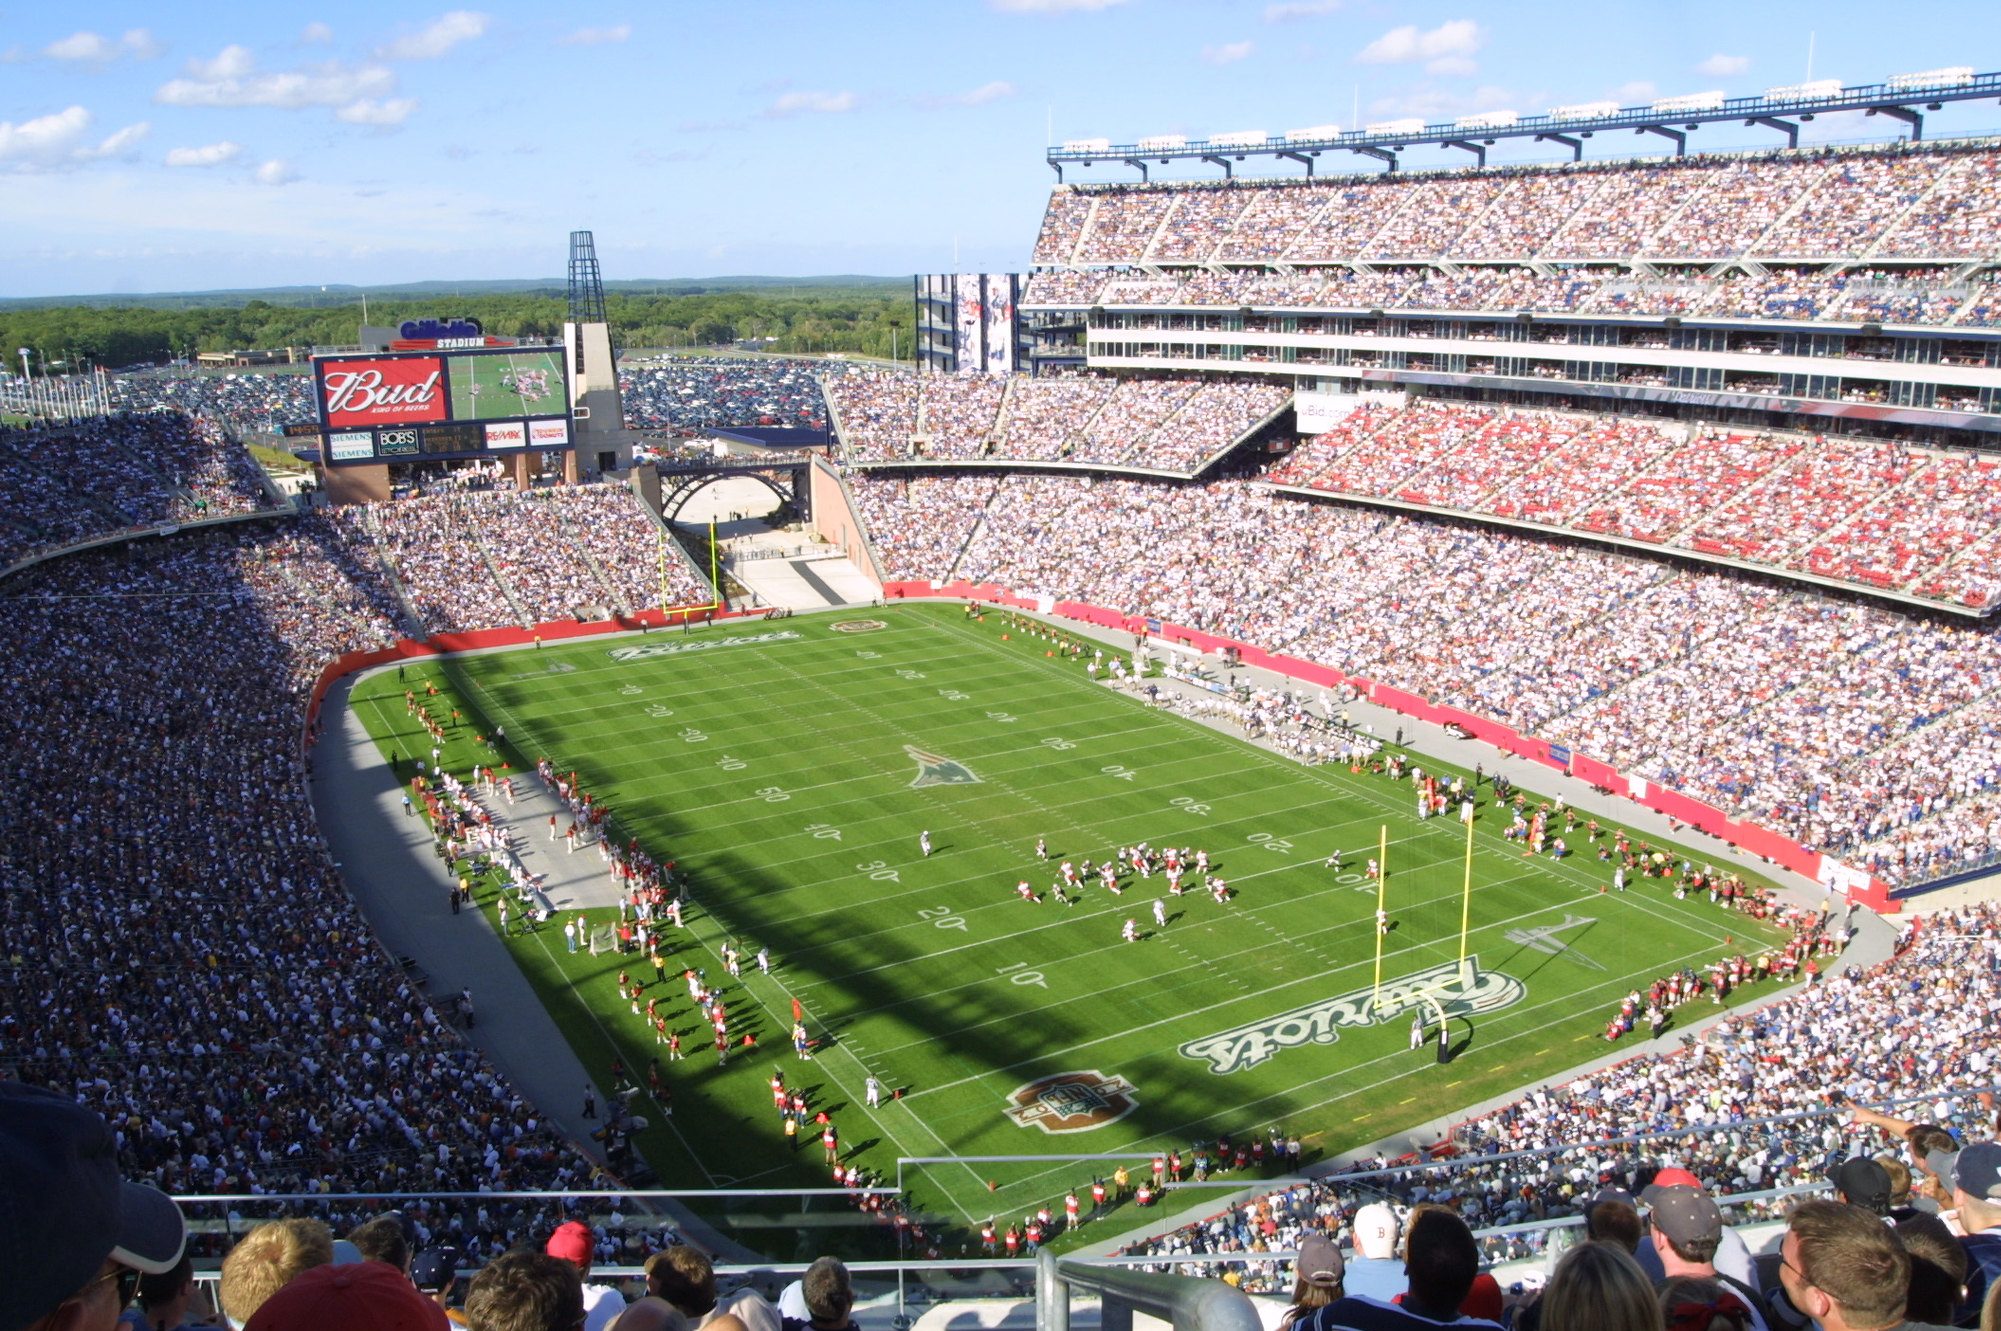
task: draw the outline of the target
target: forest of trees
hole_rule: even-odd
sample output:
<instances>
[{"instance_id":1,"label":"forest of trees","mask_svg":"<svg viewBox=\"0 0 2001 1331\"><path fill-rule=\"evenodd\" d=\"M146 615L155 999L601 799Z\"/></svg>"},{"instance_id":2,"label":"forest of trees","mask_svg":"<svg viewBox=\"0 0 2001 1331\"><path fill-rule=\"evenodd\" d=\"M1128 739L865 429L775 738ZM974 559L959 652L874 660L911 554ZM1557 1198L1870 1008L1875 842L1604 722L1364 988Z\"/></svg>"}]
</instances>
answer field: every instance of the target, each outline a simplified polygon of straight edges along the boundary
<instances>
[{"instance_id":1,"label":"forest of trees","mask_svg":"<svg viewBox=\"0 0 2001 1331\"><path fill-rule=\"evenodd\" d=\"M618 343L632 347L714 346L746 338L776 337L772 351L811 353L833 351L910 359L912 304L908 286L900 282L815 286L807 278L798 283L683 293L610 292L606 310ZM361 303L295 303L251 299L237 304L184 308L89 304L0 307L0 346L11 369L22 346L32 349L38 365L118 367L204 351L354 345L362 319ZM391 326L413 318L471 316L496 336L552 337L559 334L567 306L560 290L368 299L368 323Z\"/></svg>"}]
</instances>

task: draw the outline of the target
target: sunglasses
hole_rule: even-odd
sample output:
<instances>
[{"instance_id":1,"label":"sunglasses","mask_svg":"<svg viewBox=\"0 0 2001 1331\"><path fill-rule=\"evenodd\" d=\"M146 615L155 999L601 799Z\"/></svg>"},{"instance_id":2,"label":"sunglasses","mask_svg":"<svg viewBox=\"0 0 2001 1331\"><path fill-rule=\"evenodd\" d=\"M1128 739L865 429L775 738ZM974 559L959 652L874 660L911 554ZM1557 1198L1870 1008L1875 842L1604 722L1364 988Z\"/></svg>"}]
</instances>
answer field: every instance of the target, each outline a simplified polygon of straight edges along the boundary
<instances>
[{"instance_id":1,"label":"sunglasses","mask_svg":"<svg viewBox=\"0 0 2001 1331\"><path fill-rule=\"evenodd\" d=\"M84 1288L88 1292L104 1282L115 1280L119 1307L121 1311L131 1305L143 1273L124 1264L115 1264L113 1269L99 1276Z\"/></svg>"}]
</instances>

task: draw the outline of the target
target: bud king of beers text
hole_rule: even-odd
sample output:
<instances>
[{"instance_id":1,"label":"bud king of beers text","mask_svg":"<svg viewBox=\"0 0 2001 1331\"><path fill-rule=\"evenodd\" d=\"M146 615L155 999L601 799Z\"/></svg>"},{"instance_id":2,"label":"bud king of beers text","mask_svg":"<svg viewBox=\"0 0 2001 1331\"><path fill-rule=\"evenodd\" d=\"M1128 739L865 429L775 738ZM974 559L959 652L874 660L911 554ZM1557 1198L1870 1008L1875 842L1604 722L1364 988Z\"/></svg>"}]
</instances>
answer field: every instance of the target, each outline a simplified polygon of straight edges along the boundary
<instances>
[{"instance_id":1,"label":"bud king of beers text","mask_svg":"<svg viewBox=\"0 0 2001 1331\"><path fill-rule=\"evenodd\" d=\"M329 427L435 422L447 419L447 405L441 360L434 356L332 361L321 365L321 389Z\"/></svg>"}]
</instances>

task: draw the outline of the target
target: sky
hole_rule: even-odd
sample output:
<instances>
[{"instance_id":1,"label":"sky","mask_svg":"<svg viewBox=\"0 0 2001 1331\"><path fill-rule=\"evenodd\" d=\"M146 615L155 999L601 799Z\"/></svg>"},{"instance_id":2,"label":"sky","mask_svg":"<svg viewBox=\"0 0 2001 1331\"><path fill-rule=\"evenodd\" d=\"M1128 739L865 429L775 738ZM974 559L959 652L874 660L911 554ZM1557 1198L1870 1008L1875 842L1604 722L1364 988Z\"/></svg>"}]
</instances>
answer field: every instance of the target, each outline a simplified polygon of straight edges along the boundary
<instances>
[{"instance_id":1,"label":"sky","mask_svg":"<svg viewBox=\"0 0 2001 1331\"><path fill-rule=\"evenodd\" d=\"M1890 10L1849 0L1570 4L1344 0L590 0L455 8L422 2L19 5L0 0L0 297L561 276L571 229L592 229L606 279L1023 270L1055 175L1042 158L1052 141L1298 128L1512 108L1523 114L1607 98L1625 104L1713 89L1740 96L1814 77L1857 83L1951 65L2001 69L2001 53L1974 49L1997 31L1986 3L1915 0ZM1968 104L1931 115L1926 137L2001 130L2001 105ZM1810 137L1840 141L1886 137L1891 124L1844 115L1813 124ZM1701 130L1691 142L1717 149L1774 143L1770 132L1731 126ZM1594 139L1593 157L1666 150L1664 140ZM1489 160L1551 160L1552 148L1504 144ZM1411 150L1405 168L1465 161L1450 150ZM1070 179L1133 179L1130 168L1100 167ZM1298 174L1296 165L1252 161L1247 174ZM1374 166L1322 158L1322 173Z\"/></svg>"}]
</instances>

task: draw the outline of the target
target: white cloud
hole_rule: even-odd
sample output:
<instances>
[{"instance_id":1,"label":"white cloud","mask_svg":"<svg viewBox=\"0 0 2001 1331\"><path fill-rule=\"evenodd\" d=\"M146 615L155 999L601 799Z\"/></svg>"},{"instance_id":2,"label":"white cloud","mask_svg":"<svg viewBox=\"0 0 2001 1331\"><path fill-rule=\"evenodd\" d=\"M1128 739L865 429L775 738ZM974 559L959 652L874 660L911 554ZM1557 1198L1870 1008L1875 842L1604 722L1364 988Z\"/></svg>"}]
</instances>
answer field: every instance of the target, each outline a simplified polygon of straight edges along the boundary
<instances>
[{"instance_id":1,"label":"white cloud","mask_svg":"<svg viewBox=\"0 0 2001 1331\"><path fill-rule=\"evenodd\" d=\"M299 177L287 162L281 159L272 159L264 162L255 171L254 178L258 184L268 186L279 186L296 181Z\"/></svg>"},{"instance_id":2,"label":"white cloud","mask_svg":"<svg viewBox=\"0 0 2001 1331\"><path fill-rule=\"evenodd\" d=\"M990 7L998 11L1008 13L1047 13L1092 12L1103 10L1127 3L1127 0L989 0Z\"/></svg>"},{"instance_id":3,"label":"white cloud","mask_svg":"<svg viewBox=\"0 0 2001 1331\"><path fill-rule=\"evenodd\" d=\"M225 46L213 59L191 59L186 67L196 80L217 81L243 78L254 69L254 58L249 49L241 45Z\"/></svg>"},{"instance_id":4,"label":"white cloud","mask_svg":"<svg viewBox=\"0 0 2001 1331\"><path fill-rule=\"evenodd\" d=\"M397 39L378 49L377 58L409 60L430 59L442 57L460 44L480 37L487 31L490 20L486 14L467 10L456 10L447 13L420 30Z\"/></svg>"},{"instance_id":5,"label":"white cloud","mask_svg":"<svg viewBox=\"0 0 2001 1331\"><path fill-rule=\"evenodd\" d=\"M921 105L938 108L951 107L977 107L1008 99L1017 95L1018 89L1013 83L1001 80L994 80L962 93L934 95L918 99Z\"/></svg>"},{"instance_id":6,"label":"white cloud","mask_svg":"<svg viewBox=\"0 0 2001 1331\"><path fill-rule=\"evenodd\" d=\"M782 94L766 113L773 116L787 116L805 113L841 113L853 110L859 101L851 90L835 93L812 91L799 91Z\"/></svg>"},{"instance_id":7,"label":"white cloud","mask_svg":"<svg viewBox=\"0 0 2001 1331\"><path fill-rule=\"evenodd\" d=\"M1425 68L1428 73L1441 77L1463 77L1472 75L1478 71L1478 63L1464 56L1443 56L1427 62Z\"/></svg>"},{"instance_id":8,"label":"white cloud","mask_svg":"<svg viewBox=\"0 0 2001 1331\"><path fill-rule=\"evenodd\" d=\"M613 26L580 28L561 39L564 45L586 46L623 43L631 36L631 24L621 23Z\"/></svg>"},{"instance_id":9,"label":"white cloud","mask_svg":"<svg viewBox=\"0 0 2001 1331\"><path fill-rule=\"evenodd\" d=\"M1475 20L1461 19L1447 22L1429 31L1421 31L1414 25L1404 25L1391 30L1367 46L1355 58L1358 63L1375 64L1393 64L1448 61L1472 56L1484 42L1484 36Z\"/></svg>"},{"instance_id":10,"label":"white cloud","mask_svg":"<svg viewBox=\"0 0 2001 1331\"><path fill-rule=\"evenodd\" d=\"M1209 45L1202 48L1201 57L1204 61L1213 65L1225 65L1235 63L1248 57L1254 50L1254 43L1247 40L1220 45Z\"/></svg>"},{"instance_id":11,"label":"white cloud","mask_svg":"<svg viewBox=\"0 0 2001 1331\"><path fill-rule=\"evenodd\" d=\"M161 51L160 44L147 29L129 29L115 41L93 31L80 31L51 43L40 52L47 59L78 64L106 64L124 57L143 60L156 57ZM9 52L9 60L24 58L25 54L16 49Z\"/></svg>"},{"instance_id":12,"label":"white cloud","mask_svg":"<svg viewBox=\"0 0 2001 1331\"><path fill-rule=\"evenodd\" d=\"M302 44L318 45L331 43L334 36L333 30L329 24L321 21L315 21L307 24L301 33L299 40Z\"/></svg>"},{"instance_id":13,"label":"white cloud","mask_svg":"<svg viewBox=\"0 0 2001 1331\"><path fill-rule=\"evenodd\" d=\"M128 156L139 142L149 135L151 127L149 122L137 122L121 129L108 136L93 148L85 150L82 155L87 158L100 158Z\"/></svg>"},{"instance_id":14,"label":"white cloud","mask_svg":"<svg viewBox=\"0 0 2001 1331\"><path fill-rule=\"evenodd\" d=\"M50 44L42 50L44 55L53 60L89 63L103 63L115 58L116 46L106 38L94 32L81 31Z\"/></svg>"},{"instance_id":15,"label":"white cloud","mask_svg":"<svg viewBox=\"0 0 2001 1331\"><path fill-rule=\"evenodd\" d=\"M345 107L364 99L385 97L395 91L396 76L383 65L348 66L335 62L288 71L253 73L249 53L240 47L228 47L212 60L191 62L190 68L195 77L172 80L155 90L154 101L173 106L305 108L314 107Z\"/></svg>"},{"instance_id":16,"label":"white cloud","mask_svg":"<svg viewBox=\"0 0 2001 1331\"><path fill-rule=\"evenodd\" d=\"M1698 73L1714 77L1727 77L1741 75L1749 70L1751 62L1748 56L1736 56L1719 53L1711 55L1696 67Z\"/></svg>"},{"instance_id":17,"label":"white cloud","mask_svg":"<svg viewBox=\"0 0 2001 1331\"><path fill-rule=\"evenodd\" d=\"M402 124L417 107L419 103L415 98L396 98L380 100L363 98L339 107L335 115L342 122L382 127Z\"/></svg>"},{"instance_id":18,"label":"white cloud","mask_svg":"<svg viewBox=\"0 0 2001 1331\"><path fill-rule=\"evenodd\" d=\"M1659 97L1658 88L1652 81L1638 80L1622 84L1612 90L1611 96L1623 106L1637 106L1650 104Z\"/></svg>"},{"instance_id":19,"label":"white cloud","mask_svg":"<svg viewBox=\"0 0 2001 1331\"><path fill-rule=\"evenodd\" d=\"M1324 16L1339 11L1344 0L1288 0L1288 2L1267 4L1262 16L1266 23L1281 23Z\"/></svg>"},{"instance_id":20,"label":"white cloud","mask_svg":"<svg viewBox=\"0 0 2001 1331\"><path fill-rule=\"evenodd\" d=\"M143 122L127 126L94 144L85 140L94 120L90 112L78 104L64 110L18 123L0 121L0 167L21 171L47 169L126 154L149 132L150 126Z\"/></svg>"},{"instance_id":21,"label":"white cloud","mask_svg":"<svg viewBox=\"0 0 2001 1331\"><path fill-rule=\"evenodd\" d=\"M189 167L202 168L218 166L235 159L241 152L241 146L228 140L199 147L173 148L166 154L165 163L168 167L183 168Z\"/></svg>"}]
</instances>

